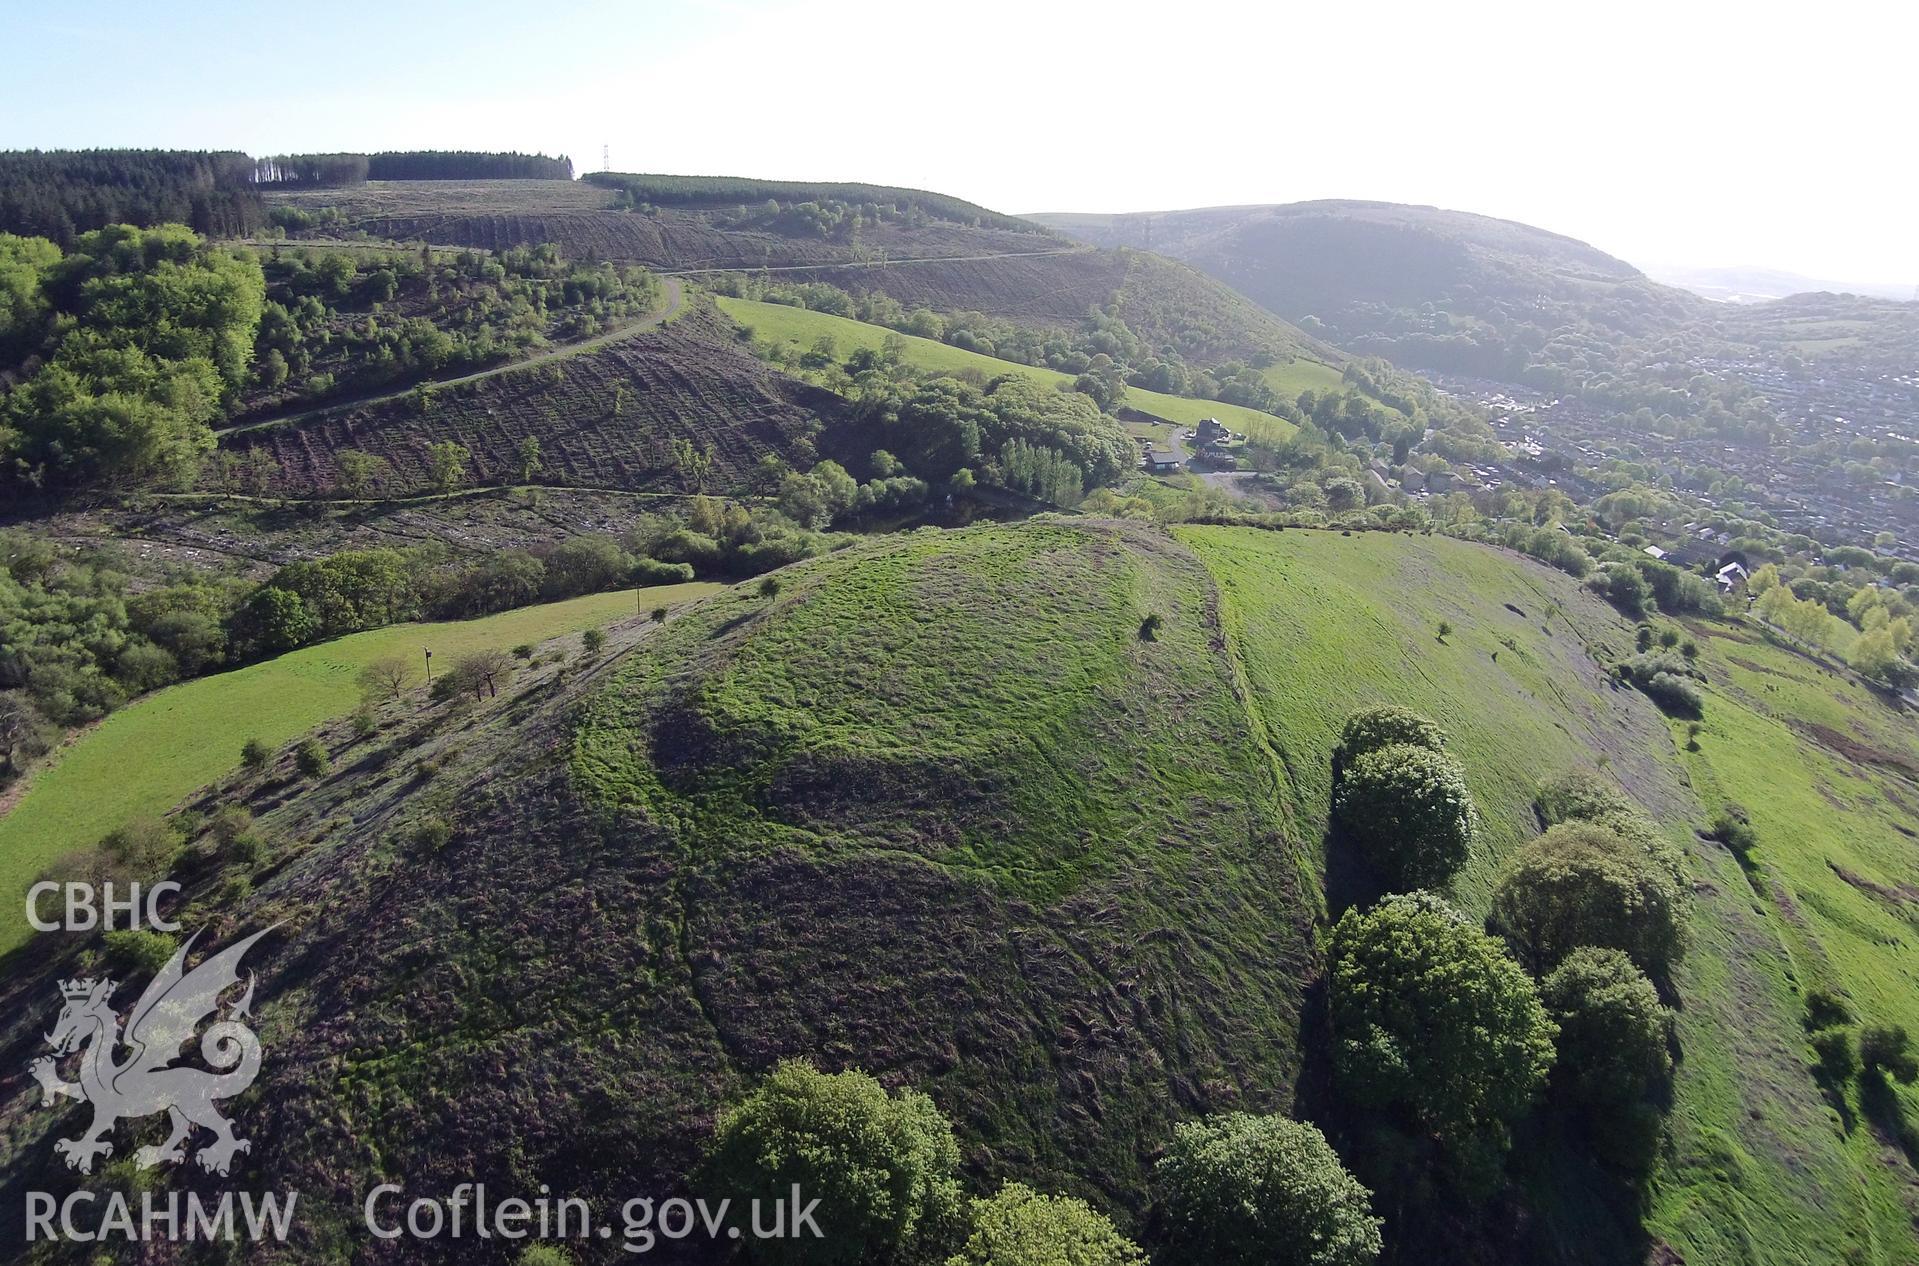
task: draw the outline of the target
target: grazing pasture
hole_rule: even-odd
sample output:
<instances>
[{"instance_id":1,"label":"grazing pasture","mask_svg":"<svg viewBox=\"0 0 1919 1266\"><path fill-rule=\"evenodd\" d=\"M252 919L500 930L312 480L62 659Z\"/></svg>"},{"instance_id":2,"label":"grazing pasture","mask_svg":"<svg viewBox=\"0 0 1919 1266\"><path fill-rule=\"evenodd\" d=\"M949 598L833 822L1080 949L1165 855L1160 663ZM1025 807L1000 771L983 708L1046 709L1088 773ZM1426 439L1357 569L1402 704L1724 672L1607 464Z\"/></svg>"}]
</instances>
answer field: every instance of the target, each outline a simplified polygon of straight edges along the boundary
<instances>
[{"instance_id":1,"label":"grazing pasture","mask_svg":"<svg viewBox=\"0 0 1919 1266\"><path fill-rule=\"evenodd\" d=\"M1685 723L1666 720L1632 690L1614 685L1597 662L1631 654L1633 626L1562 574L1512 554L1441 537L1183 526L1175 534L1205 560L1219 585L1224 628L1249 688L1249 706L1286 776L1299 831L1317 839L1327 830L1331 752L1346 714L1370 703L1401 703L1440 722L1480 806L1480 845L1450 890L1466 911L1483 914L1502 859L1540 830L1530 799L1538 780L1572 767L1599 772L1623 787L1685 850L1695 889L1690 951L1671 980L1680 1003L1671 1146L1655 1174L1646 1226L1690 1260L1788 1265L1808 1260L1895 1263L1911 1232L1898 1112L1913 1112L1909 1088L1891 1088L1900 1110L1871 1112L1852 1086L1830 1099L1811 1076L1805 995L1815 987L1842 992L1865 1022L1919 1025L1910 1001L1919 995L1909 951L1919 870L1906 828L1919 804L1919 751L1909 723L1862 688L1737 624L1696 625L1708 682L1704 729L1691 753ZM1523 1162L1549 1238L1565 1261L1607 1262L1635 1252L1630 1235L1544 1139ZM1744 860L1696 833L1730 802L1749 813L1758 844ZM1341 892L1339 856L1326 870L1333 899Z\"/></svg>"},{"instance_id":2,"label":"grazing pasture","mask_svg":"<svg viewBox=\"0 0 1919 1266\"><path fill-rule=\"evenodd\" d=\"M0 823L0 894L6 901L0 919L0 952L14 947L27 931L17 898L48 863L66 852L91 845L133 817L163 814L187 795L238 767L242 745L255 738L276 746L353 709L362 697L357 675L366 664L391 655L424 662L423 649L431 649L441 672L461 654L559 637L635 615L642 608L686 603L722 589L718 584L696 583L595 594L467 621L391 626L304 648L246 667L181 683L142 698L80 734L33 775L25 794Z\"/></svg>"}]
</instances>

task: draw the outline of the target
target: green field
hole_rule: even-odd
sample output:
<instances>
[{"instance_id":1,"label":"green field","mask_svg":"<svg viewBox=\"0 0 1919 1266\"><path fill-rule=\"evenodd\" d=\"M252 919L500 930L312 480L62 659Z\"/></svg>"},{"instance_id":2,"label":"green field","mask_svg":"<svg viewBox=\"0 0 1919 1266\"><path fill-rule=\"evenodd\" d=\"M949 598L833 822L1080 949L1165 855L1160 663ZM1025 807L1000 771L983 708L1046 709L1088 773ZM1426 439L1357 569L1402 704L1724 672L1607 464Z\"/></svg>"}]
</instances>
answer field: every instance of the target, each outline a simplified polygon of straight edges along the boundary
<instances>
[{"instance_id":1,"label":"green field","mask_svg":"<svg viewBox=\"0 0 1919 1266\"><path fill-rule=\"evenodd\" d=\"M163 813L198 788L235 769L242 745L252 737L277 745L352 710L362 698L356 675L369 661L396 654L417 657L429 647L443 666L462 653L541 640L612 622L637 610L634 591L628 589L520 609L469 621L393 626L344 637L243 668L182 683L144 697L78 737L38 771L18 804L0 822L0 893L21 894L50 861L74 849L89 846L132 817ZM717 584L697 583L648 588L642 601L646 607L682 603L720 590ZM18 944L27 931L19 904L9 897L0 921L0 954Z\"/></svg>"},{"instance_id":2,"label":"green field","mask_svg":"<svg viewBox=\"0 0 1919 1266\"><path fill-rule=\"evenodd\" d=\"M1457 881L1457 893L1470 908L1483 909L1499 859L1537 832L1530 797L1541 778L1605 754L1643 779L1653 777L1655 761L1644 745L1665 742L1664 730L1641 718L1639 735L1621 734L1612 688L1584 650L1584 641L1610 637L1619 648L1631 647L1631 627L1564 576L1498 552L1445 538L1189 527L1175 530L1213 569L1221 587L1227 631L1249 671L1253 704L1289 774L1297 811L1318 835L1330 812L1332 752L1347 714L1374 703L1401 703L1431 716L1446 727L1482 808L1484 844ZM1549 606L1571 614L1582 626L1575 637L1564 613L1545 619ZM1443 620L1455 630L1442 642L1436 631Z\"/></svg>"},{"instance_id":3,"label":"green field","mask_svg":"<svg viewBox=\"0 0 1919 1266\"><path fill-rule=\"evenodd\" d=\"M722 310L764 342L806 350L822 337L830 339L840 357L862 347L878 350L893 331L875 325L795 307L720 296L715 299ZM1223 402L1185 398L1129 387L1123 404L1189 426L1209 416L1253 437L1279 442L1291 437L1297 430L1291 423L1260 411ZM929 339L900 335L906 346L906 361L914 367L934 372L957 373L972 371L989 376L1016 374L1048 386L1071 386L1072 376L1058 371L1001 360ZM1327 368L1335 384L1339 373Z\"/></svg>"},{"instance_id":4,"label":"green field","mask_svg":"<svg viewBox=\"0 0 1919 1266\"><path fill-rule=\"evenodd\" d=\"M1919 853L1913 838L1919 823L1919 739L1909 715L1896 714L1855 681L1781 645L1752 626L1701 625L1695 627L1713 687L1697 752L1686 751L1684 735L1675 737L1691 781L1709 807L1740 805L1748 814L1757 839L1747 880L1752 908L1787 951L1789 977L1802 989L1817 987L1840 993L1864 1023L1900 1025L1919 1033L1919 962L1913 951L1919 915ZM1898 1230L1914 1216L1910 1176L1887 1164L1903 1121L1919 1121L1919 1094L1895 1085L1893 1106L1869 1103L1850 1090L1845 1103L1853 1124L1843 1137L1864 1180L1855 1198L1882 1230L1878 1241L1862 1236L1864 1261L1911 1261L1911 1240Z\"/></svg>"},{"instance_id":5,"label":"green field","mask_svg":"<svg viewBox=\"0 0 1919 1266\"><path fill-rule=\"evenodd\" d=\"M1401 702L1445 724L1484 816L1481 849L1453 886L1462 906L1483 912L1498 858L1537 830L1528 799L1538 779L1572 765L1601 769L1635 796L1689 852L1697 898L1692 951L1674 977L1681 1004L1671 1147L1656 1175L1645 1226L1696 1263L1912 1262L1912 1171L1850 1090L1844 1118L1811 1080L1801 993L1814 985L1842 986L1866 1020L1919 1027L1919 971L1911 952L1919 877L1910 836L1919 799L1919 748L1910 723L1840 676L1737 625L1697 626L1711 685L1700 752L1687 752L1685 725L1663 720L1630 691L1610 685L1584 647L1630 650L1631 626L1562 575L1508 554L1441 538L1188 527L1175 530L1209 564L1222 588L1222 616L1267 740L1285 766L1302 832L1316 839L1327 823L1330 752L1345 714L1370 702ZM1549 1153L1530 1170L1541 1215L1572 1261L1616 1261L1632 1249L1619 1227L1586 1203ZM1745 806L1760 837L1751 880L1726 850L1691 834L1727 799ZM1435 632L1441 619L1455 629L1442 643Z\"/></svg>"},{"instance_id":6,"label":"green field","mask_svg":"<svg viewBox=\"0 0 1919 1266\"><path fill-rule=\"evenodd\" d=\"M1310 390L1322 394L1329 392L1342 393L1349 390L1339 370L1320 362L1301 358L1285 363L1271 365L1261 372L1261 377L1282 399L1293 400L1303 391Z\"/></svg>"}]
</instances>

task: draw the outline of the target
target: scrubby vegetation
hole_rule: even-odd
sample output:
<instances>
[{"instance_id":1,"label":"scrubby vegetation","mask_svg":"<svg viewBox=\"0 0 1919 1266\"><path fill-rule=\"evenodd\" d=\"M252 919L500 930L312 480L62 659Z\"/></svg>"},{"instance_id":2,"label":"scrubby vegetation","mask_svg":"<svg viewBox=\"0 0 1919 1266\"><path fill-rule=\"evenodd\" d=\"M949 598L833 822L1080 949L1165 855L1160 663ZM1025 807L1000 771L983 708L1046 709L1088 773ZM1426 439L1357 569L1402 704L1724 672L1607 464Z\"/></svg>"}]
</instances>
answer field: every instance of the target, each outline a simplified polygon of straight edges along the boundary
<instances>
[{"instance_id":1,"label":"scrubby vegetation","mask_svg":"<svg viewBox=\"0 0 1919 1266\"><path fill-rule=\"evenodd\" d=\"M1047 232L1031 222L995 213L954 197L923 191L859 184L795 182L737 178L595 172L584 175L585 182L624 193L632 206L736 206L745 211L769 201L826 208L859 207L869 222L885 216L912 215L1040 234Z\"/></svg>"},{"instance_id":2,"label":"scrubby vegetation","mask_svg":"<svg viewBox=\"0 0 1919 1266\"><path fill-rule=\"evenodd\" d=\"M0 401L0 475L14 488L132 487L150 482L180 486L191 479L202 456L213 447L212 423L224 413L245 381L252 343L264 306L264 281L258 264L250 254L219 249L179 226L143 230L117 226L81 234L64 253L43 241L0 236L0 287L12 297L0 315L0 350L14 349L13 366L30 356L37 368Z\"/></svg>"},{"instance_id":3,"label":"scrubby vegetation","mask_svg":"<svg viewBox=\"0 0 1919 1266\"><path fill-rule=\"evenodd\" d=\"M854 348L842 364L830 339L822 338L801 362L850 403L852 416L845 431L830 440L840 448L873 453L867 465L878 484L868 498L882 507L913 505L931 488L964 491L979 483L1002 487L1054 505L1075 506L1089 489L1115 481L1137 465L1137 447L1121 425L1086 392L1055 391L1024 376L1010 373L980 382L918 369L907 359L904 344Z\"/></svg>"},{"instance_id":4,"label":"scrubby vegetation","mask_svg":"<svg viewBox=\"0 0 1919 1266\"><path fill-rule=\"evenodd\" d=\"M48 726L71 726L98 719L134 697L165 685L352 633L420 619L465 619L612 589L687 582L697 576L750 576L843 545L846 539L800 527L777 511L695 496L684 514L637 514L620 535L580 534L534 550L506 549L466 558L437 543L398 549L349 550L283 567L260 583L198 570L172 569L135 590L132 570L118 550L100 549L68 553L20 531L0 531L0 698L5 708L0 747L9 777L48 744ZM830 517L854 511L866 489L857 489Z\"/></svg>"},{"instance_id":5,"label":"scrubby vegetation","mask_svg":"<svg viewBox=\"0 0 1919 1266\"><path fill-rule=\"evenodd\" d=\"M643 267L570 261L553 245L497 252L366 249L272 248L263 255L266 301L244 399L244 410L252 413L289 400L323 401L443 373L495 364L556 342L582 338L655 310L662 300L659 281ZM231 483L231 472L215 470L222 488Z\"/></svg>"}]
</instances>

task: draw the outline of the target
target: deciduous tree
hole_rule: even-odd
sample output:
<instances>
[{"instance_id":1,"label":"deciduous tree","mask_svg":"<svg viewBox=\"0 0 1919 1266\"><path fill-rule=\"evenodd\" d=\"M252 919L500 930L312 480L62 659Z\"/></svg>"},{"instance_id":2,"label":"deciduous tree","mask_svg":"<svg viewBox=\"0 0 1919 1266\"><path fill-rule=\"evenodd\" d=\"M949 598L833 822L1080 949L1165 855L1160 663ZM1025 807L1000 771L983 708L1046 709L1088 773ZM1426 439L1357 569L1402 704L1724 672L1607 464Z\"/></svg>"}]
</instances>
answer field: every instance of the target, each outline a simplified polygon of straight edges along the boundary
<instances>
[{"instance_id":1,"label":"deciduous tree","mask_svg":"<svg viewBox=\"0 0 1919 1266\"><path fill-rule=\"evenodd\" d=\"M430 476L433 486L441 492L451 492L466 481L466 464L472 454L465 446L451 440L432 443L427 447Z\"/></svg>"},{"instance_id":2,"label":"deciduous tree","mask_svg":"<svg viewBox=\"0 0 1919 1266\"><path fill-rule=\"evenodd\" d=\"M1556 1027L1540 1003L1530 977L1506 955L1500 942L1470 924L1441 899L1425 892L1391 896L1369 911L1349 910L1334 928L1331 945L1331 995L1335 1070L1339 1084L1358 1104L1401 1107L1449 1142L1504 1136L1503 1125L1527 1110L1551 1068Z\"/></svg>"},{"instance_id":3,"label":"deciduous tree","mask_svg":"<svg viewBox=\"0 0 1919 1266\"><path fill-rule=\"evenodd\" d=\"M1388 889L1400 891L1444 885L1468 858L1476 829L1477 814L1462 772L1447 754L1421 746L1390 744L1362 754L1344 769L1334 797L1335 821L1341 842L1356 848Z\"/></svg>"},{"instance_id":4,"label":"deciduous tree","mask_svg":"<svg viewBox=\"0 0 1919 1266\"><path fill-rule=\"evenodd\" d=\"M947 1259L946 1266L1144 1266L1146 1259L1139 1247L1120 1234L1108 1219L1077 1198L1043 1195L1020 1183L1007 1183L991 1198L972 1200L969 1211L970 1235L957 1253Z\"/></svg>"},{"instance_id":5,"label":"deciduous tree","mask_svg":"<svg viewBox=\"0 0 1919 1266\"><path fill-rule=\"evenodd\" d=\"M1683 951L1685 942L1684 901L1672 876L1643 850L1603 827L1581 821L1558 824L1520 850L1509 862L1494 893L1488 923L1507 940L1521 960L1538 973L1548 972L1579 946L1599 946L1622 950L1644 971L1663 974Z\"/></svg>"},{"instance_id":6,"label":"deciduous tree","mask_svg":"<svg viewBox=\"0 0 1919 1266\"><path fill-rule=\"evenodd\" d=\"M1363 1266L1376 1260L1381 1250L1381 1221L1370 1213L1370 1192L1348 1173L1317 1127L1282 1117L1230 1113L1176 1126L1173 1140L1155 1172L1164 1193L1172 1246L1183 1259L1223 1266L1268 1266L1269 1262L1308 1266Z\"/></svg>"},{"instance_id":7,"label":"deciduous tree","mask_svg":"<svg viewBox=\"0 0 1919 1266\"><path fill-rule=\"evenodd\" d=\"M908 1089L889 1096L875 1079L857 1070L825 1075L804 1062L786 1061L744 1101L720 1114L708 1157L698 1177L702 1191L740 1206L786 1200L795 1185L818 1205L819 1238L743 1241L754 1260L820 1266L899 1260L950 1232L960 1213L960 1190L955 1175L960 1155L950 1125L927 1096Z\"/></svg>"}]
</instances>

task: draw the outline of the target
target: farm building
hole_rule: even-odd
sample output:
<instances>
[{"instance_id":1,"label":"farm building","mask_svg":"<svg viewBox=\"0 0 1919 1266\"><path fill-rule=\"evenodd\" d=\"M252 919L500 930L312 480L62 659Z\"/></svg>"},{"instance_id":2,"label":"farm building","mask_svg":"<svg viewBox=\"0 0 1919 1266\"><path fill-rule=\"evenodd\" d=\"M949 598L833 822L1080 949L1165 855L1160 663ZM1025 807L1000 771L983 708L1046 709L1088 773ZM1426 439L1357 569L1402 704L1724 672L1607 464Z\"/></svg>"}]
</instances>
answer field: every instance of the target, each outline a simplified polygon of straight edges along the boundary
<instances>
[{"instance_id":1,"label":"farm building","mask_svg":"<svg viewBox=\"0 0 1919 1266\"><path fill-rule=\"evenodd\" d=\"M1177 453L1172 448L1154 445L1147 450L1144 460L1145 468L1154 473L1169 473L1179 470L1180 464Z\"/></svg>"}]
</instances>

